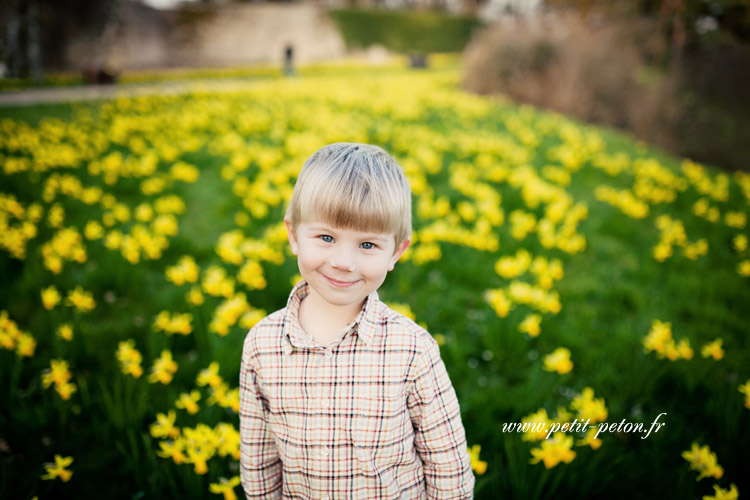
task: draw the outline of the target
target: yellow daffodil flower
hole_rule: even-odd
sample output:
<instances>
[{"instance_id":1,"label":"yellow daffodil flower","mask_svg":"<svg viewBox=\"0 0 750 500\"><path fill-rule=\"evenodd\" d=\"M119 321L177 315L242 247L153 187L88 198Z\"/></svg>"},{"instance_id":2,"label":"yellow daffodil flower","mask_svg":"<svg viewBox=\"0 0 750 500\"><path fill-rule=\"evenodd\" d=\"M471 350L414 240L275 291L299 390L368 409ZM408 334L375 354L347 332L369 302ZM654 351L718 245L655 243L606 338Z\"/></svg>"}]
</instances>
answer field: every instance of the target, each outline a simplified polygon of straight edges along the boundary
<instances>
[{"instance_id":1,"label":"yellow daffodil flower","mask_svg":"<svg viewBox=\"0 0 750 500\"><path fill-rule=\"evenodd\" d=\"M570 372L574 366L570 358L570 352L567 348L559 347L555 351L544 357L544 369L547 371L555 371L560 374L564 374Z\"/></svg>"},{"instance_id":2,"label":"yellow daffodil flower","mask_svg":"<svg viewBox=\"0 0 750 500\"><path fill-rule=\"evenodd\" d=\"M170 441L163 441L159 442L160 449L155 453L162 458L171 458L175 464L181 464L187 462L187 457L184 452L185 450L185 439L177 439Z\"/></svg>"},{"instance_id":3,"label":"yellow daffodil flower","mask_svg":"<svg viewBox=\"0 0 750 500\"><path fill-rule=\"evenodd\" d=\"M73 330L71 325L66 323L67 324L60 325L57 330L56 334L61 338L69 342L73 340Z\"/></svg>"},{"instance_id":4,"label":"yellow daffodil flower","mask_svg":"<svg viewBox=\"0 0 750 500\"><path fill-rule=\"evenodd\" d=\"M748 248L748 237L743 234L737 234L733 239L733 245L735 249L738 253L744 253Z\"/></svg>"},{"instance_id":5,"label":"yellow daffodil flower","mask_svg":"<svg viewBox=\"0 0 750 500\"><path fill-rule=\"evenodd\" d=\"M603 398L595 398L593 389L587 386L583 391L572 400L570 405L571 409L576 410L579 419L583 421L590 420L591 424L606 421L608 414Z\"/></svg>"},{"instance_id":6,"label":"yellow daffodil flower","mask_svg":"<svg viewBox=\"0 0 750 500\"><path fill-rule=\"evenodd\" d=\"M267 314L265 310L252 308L251 310L245 312L240 318L238 323L241 328L248 330L265 317Z\"/></svg>"},{"instance_id":7,"label":"yellow daffodil flower","mask_svg":"<svg viewBox=\"0 0 750 500\"><path fill-rule=\"evenodd\" d=\"M63 384L69 381L71 377L67 361L63 360L54 359L50 361L51 368L45 370L42 374L42 388L49 388L52 384L59 385Z\"/></svg>"},{"instance_id":8,"label":"yellow daffodil flower","mask_svg":"<svg viewBox=\"0 0 750 500\"><path fill-rule=\"evenodd\" d=\"M701 356L705 358L711 357L715 360L719 360L723 358L724 354L724 350L722 348L722 344L723 340L720 338L718 338L713 341L704 345L701 349Z\"/></svg>"},{"instance_id":9,"label":"yellow daffodil flower","mask_svg":"<svg viewBox=\"0 0 750 500\"><path fill-rule=\"evenodd\" d=\"M157 415L157 421L149 426L149 431L152 437L157 438L167 438L176 439L179 435L179 430L175 426L176 414L174 410L169 410L167 414L159 413Z\"/></svg>"},{"instance_id":10,"label":"yellow daffodil flower","mask_svg":"<svg viewBox=\"0 0 750 500\"><path fill-rule=\"evenodd\" d=\"M84 235L87 240L98 240L104 238L105 235L104 228L99 222L95 221L88 221L84 229Z\"/></svg>"},{"instance_id":11,"label":"yellow daffodil flower","mask_svg":"<svg viewBox=\"0 0 750 500\"><path fill-rule=\"evenodd\" d=\"M193 286L190 290L186 295L186 301L190 304L196 306L202 305L205 301L204 297L199 286Z\"/></svg>"},{"instance_id":12,"label":"yellow daffodil flower","mask_svg":"<svg viewBox=\"0 0 750 500\"><path fill-rule=\"evenodd\" d=\"M745 401L745 407L749 409L750 409L750 379L743 384L739 386L739 392L745 395L746 396Z\"/></svg>"},{"instance_id":13,"label":"yellow daffodil flower","mask_svg":"<svg viewBox=\"0 0 750 500\"><path fill-rule=\"evenodd\" d=\"M521 439L527 441L536 441L545 439L547 433L547 429L553 422L548 416L546 409L543 408L538 411L525 417L521 421L522 425L529 424L527 429Z\"/></svg>"},{"instance_id":14,"label":"yellow daffodil flower","mask_svg":"<svg viewBox=\"0 0 750 500\"><path fill-rule=\"evenodd\" d=\"M596 427L592 427L588 429L586 434L583 439L576 442L580 446L590 446L592 450L596 450L602 445L603 441L596 437L597 429Z\"/></svg>"},{"instance_id":15,"label":"yellow daffodil flower","mask_svg":"<svg viewBox=\"0 0 750 500\"><path fill-rule=\"evenodd\" d=\"M196 383L200 386L204 386L208 385L211 387L216 388L222 383L223 379L218 374L220 366L218 362L211 362L209 367L200 371L197 377Z\"/></svg>"},{"instance_id":16,"label":"yellow daffodil flower","mask_svg":"<svg viewBox=\"0 0 750 500\"><path fill-rule=\"evenodd\" d=\"M143 372L143 368L141 367L142 357L141 353L135 348L135 340L129 338L129 340L119 342L116 357L120 363L122 372L127 375L131 375L135 378L139 378Z\"/></svg>"},{"instance_id":17,"label":"yellow daffodil flower","mask_svg":"<svg viewBox=\"0 0 750 500\"><path fill-rule=\"evenodd\" d=\"M197 401L200 400L200 394L198 390L194 390L189 393L181 393L178 399L175 403L175 406L180 409L184 409L190 414L194 414L198 412L199 408Z\"/></svg>"},{"instance_id":18,"label":"yellow daffodil flower","mask_svg":"<svg viewBox=\"0 0 750 500\"><path fill-rule=\"evenodd\" d=\"M527 333L531 337L537 337L541 331L540 324L542 319L539 314L528 314L524 319L519 325L518 330L523 333Z\"/></svg>"},{"instance_id":19,"label":"yellow daffodil flower","mask_svg":"<svg viewBox=\"0 0 750 500\"><path fill-rule=\"evenodd\" d=\"M48 310L52 309L60 302L61 298L60 294L55 286L52 285L42 290L41 294L43 306Z\"/></svg>"},{"instance_id":20,"label":"yellow daffodil flower","mask_svg":"<svg viewBox=\"0 0 750 500\"><path fill-rule=\"evenodd\" d=\"M73 463L73 457L63 457L60 455L54 455L55 463L45 463L44 466L47 473L41 476L41 479L46 480L52 480L58 478L65 482L67 482L72 476L73 472L67 469Z\"/></svg>"},{"instance_id":21,"label":"yellow daffodil flower","mask_svg":"<svg viewBox=\"0 0 750 500\"><path fill-rule=\"evenodd\" d=\"M481 475L485 473L487 469L487 462L480 460L479 456L481 449L481 445L476 444L467 449L470 457L472 470L479 475Z\"/></svg>"},{"instance_id":22,"label":"yellow daffodil flower","mask_svg":"<svg viewBox=\"0 0 750 500\"><path fill-rule=\"evenodd\" d=\"M220 422L213 431L216 438L217 454L222 457L230 456L236 460L238 460L240 455L240 433L233 425L225 422Z\"/></svg>"},{"instance_id":23,"label":"yellow daffodil flower","mask_svg":"<svg viewBox=\"0 0 750 500\"><path fill-rule=\"evenodd\" d=\"M216 333L221 336L226 336L229 332L230 328L236 324L240 316L251 309L247 301L244 293L239 293L228 299L223 302L219 306L214 312L213 318L209 325L209 331Z\"/></svg>"},{"instance_id":24,"label":"yellow daffodil flower","mask_svg":"<svg viewBox=\"0 0 750 500\"><path fill-rule=\"evenodd\" d=\"M223 478L223 477L219 479L219 483L210 483L209 488L210 492L217 494L223 494L225 500L237 500L237 497L233 489L240 484L240 476L235 476L230 479Z\"/></svg>"},{"instance_id":25,"label":"yellow daffodil flower","mask_svg":"<svg viewBox=\"0 0 750 500\"><path fill-rule=\"evenodd\" d=\"M33 356L37 343L33 336L20 330L15 322L11 319L6 311L0 311L0 348L8 350L15 350L17 355L23 357L29 357Z\"/></svg>"},{"instance_id":26,"label":"yellow daffodil flower","mask_svg":"<svg viewBox=\"0 0 750 500\"><path fill-rule=\"evenodd\" d=\"M715 484L713 486L715 494L713 495L702 496L703 500L738 500L738 490L735 484L731 484L729 491L724 489Z\"/></svg>"},{"instance_id":27,"label":"yellow daffodil flower","mask_svg":"<svg viewBox=\"0 0 750 500\"><path fill-rule=\"evenodd\" d=\"M488 302L497 315L499 317L503 318L508 316L512 303L503 289L491 289L486 291L484 296L486 301Z\"/></svg>"},{"instance_id":28,"label":"yellow daffodil flower","mask_svg":"<svg viewBox=\"0 0 750 500\"><path fill-rule=\"evenodd\" d=\"M402 314L410 319L415 320L416 318L409 305L405 303L398 303L388 302L387 305L393 310Z\"/></svg>"},{"instance_id":29,"label":"yellow daffodil flower","mask_svg":"<svg viewBox=\"0 0 750 500\"><path fill-rule=\"evenodd\" d=\"M85 291L79 286L72 291L68 292L66 299L66 305L75 307L79 311L87 313L94 309L96 304L91 293Z\"/></svg>"},{"instance_id":30,"label":"yellow daffodil flower","mask_svg":"<svg viewBox=\"0 0 750 500\"><path fill-rule=\"evenodd\" d=\"M217 266L211 266L204 271L202 285L204 292L212 296L218 296L231 297L234 293L234 280L228 277L225 269Z\"/></svg>"},{"instance_id":31,"label":"yellow daffodil flower","mask_svg":"<svg viewBox=\"0 0 750 500\"><path fill-rule=\"evenodd\" d=\"M161 311L154 320L153 327L155 331L163 331L169 335L172 335L176 333L183 335L189 335L192 331L192 322L193 318L192 314L188 313L180 314L175 312L173 316L167 311Z\"/></svg>"},{"instance_id":32,"label":"yellow daffodil flower","mask_svg":"<svg viewBox=\"0 0 750 500\"><path fill-rule=\"evenodd\" d=\"M36 340L30 335L26 333L21 332L18 337L16 343L16 352L18 356L25 357L30 357L34 354L37 344Z\"/></svg>"},{"instance_id":33,"label":"yellow daffodil flower","mask_svg":"<svg viewBox=\"0 0 750 500\"><path fill-rule=\"evenodd\" d=\"M556 466L560 462L570 463L576 457L576 452L572 451L573 441L573 437L565 435L564 433L558 432L554 436L543 441L539 448L534 448L530 451L533 457L530 463L535 464L540 462L544 463L545 468L549 469Z\"/></svg>"},{"instance_id":34,"label":"yellow daffodil flower","mask_svg":"<svg viewBox=\"0 0 750 500\"><path fill-rule=\"evenodd\" d=\"M672 339L671 323L667 322L663 322L657 319L654 319L650 330L646 337L643 340L643 344L646 352L656 351L658 353L662 353L665 349L667 342Z\"/></svg>"},{"instance_id":35,"label":"yellow daffodil flower","mask_svg":"<svg viewBox=\"0 0 750 500\"><path fill-rule=\"evenodd\" d=\"M192 256L182 256L176 265L166 269L166 276L168 280L179 286L188 283L194 283L198 280L199 268Z\"/></svg>"},{"instance_id":36,"label":"yellow daffodil flower","mask_svg":"<svg viewBox=\"0 0 750 500\"><path fill-rule=\"evenodd\" d=\"M723 475L723 468L718 464L716 455L710 449L708 445L700 446L694 442L690 450L685 451L681 454L684 459L690 463L690 468L699 472L698 480L708 477L712 477L719 480Z\"/></svg>"},{"instance_id":37,"label":"yellow daffodil flower","mask_svg":"<svg viewBox=\"0 0 750 500\"><path fill-rule=\"evenodd\" d=\"M148 381L152 383L160 382L165 385L170 383L174 374L177 370L178 366L176 362L173 360L171 352L167 350L163 350L159 359L155 360L148 378Z\"/></svg>"}]
</instances>

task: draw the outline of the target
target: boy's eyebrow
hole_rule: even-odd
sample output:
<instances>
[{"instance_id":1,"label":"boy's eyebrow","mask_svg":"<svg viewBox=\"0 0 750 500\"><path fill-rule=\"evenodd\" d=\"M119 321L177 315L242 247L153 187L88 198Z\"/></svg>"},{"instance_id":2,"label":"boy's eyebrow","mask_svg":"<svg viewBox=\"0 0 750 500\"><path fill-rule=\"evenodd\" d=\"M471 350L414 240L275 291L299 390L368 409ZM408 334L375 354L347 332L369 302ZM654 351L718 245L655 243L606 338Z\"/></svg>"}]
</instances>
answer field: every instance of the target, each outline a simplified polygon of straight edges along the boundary
<instances>
[{"instance_id":1,"label":"boy's eyebrow","mask_svg":"<svg viewBox=\"0 0 750 500\"><path fill-rule=\"evenodd\" d=\"M374 241L382 242L389 241L391 237L388 235L383 234L379 233L368 233L370 234L366 234L361 238L364 239Z\"/></svg>"},{"instance_id":2,"label":"boy's eyebrow","mask_svg":"<svg viewBox=\"0 0 750 500\"><path fill-rule=\"evenodd\" d=\"M334 232L334 228L330 226L321 224L312 224L308 227L312 230L315 231Z\"/></svg>"},{"instance_id":3,"label":"boy's eyebrow","mask_svg":"<svg viewBox=\"0 0 750 500\"><path fill-rule=\"evenodd\" d=\"M389 234L381 233L373 233L361 232L365 234L363 234L362 239L381 241L389 241L391 237ZM323 224L310 224L310 229L314 231L318 231L329 232L334 233L341 230L340 228L335 228L331 226Z\"/></svg>"}]
</instances>

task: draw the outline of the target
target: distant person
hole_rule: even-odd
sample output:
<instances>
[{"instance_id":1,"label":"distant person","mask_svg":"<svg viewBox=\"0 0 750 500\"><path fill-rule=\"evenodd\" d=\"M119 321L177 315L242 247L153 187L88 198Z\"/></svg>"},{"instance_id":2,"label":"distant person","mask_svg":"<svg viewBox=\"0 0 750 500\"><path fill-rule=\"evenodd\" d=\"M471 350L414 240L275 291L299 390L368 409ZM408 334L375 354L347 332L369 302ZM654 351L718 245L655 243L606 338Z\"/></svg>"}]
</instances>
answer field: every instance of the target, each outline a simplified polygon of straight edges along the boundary
<instances>
[{"instance_id":1,"label":"distant person","mask_svg":"<svg viewBox=\"0 0 750 500\"><path fill-rule=\"evenodd\" d=\"M411 189L400 165L381 147L352 143L334 143L319 150L306 161L298 177L284 220L292 252L297 258L302 279L292 290L286 306L258 322L245 337L240 374L240 474L246 497L260 499L472 499L474 482L458 401L435 340L423 327L379 301L377 290L411 242Z\"/></svg>"},{"instance_id":2,"label":"distant person","mask_svg":"<svg viewBox=\"0 0 750 500\"><path fill-rule=\"evenodd\" d=\"M285 49L284 62L284 67L283 71L285 76L291 76L294 74L293 59L293 46L290 44L288 44Z\"/></svg>"}]
</instances>

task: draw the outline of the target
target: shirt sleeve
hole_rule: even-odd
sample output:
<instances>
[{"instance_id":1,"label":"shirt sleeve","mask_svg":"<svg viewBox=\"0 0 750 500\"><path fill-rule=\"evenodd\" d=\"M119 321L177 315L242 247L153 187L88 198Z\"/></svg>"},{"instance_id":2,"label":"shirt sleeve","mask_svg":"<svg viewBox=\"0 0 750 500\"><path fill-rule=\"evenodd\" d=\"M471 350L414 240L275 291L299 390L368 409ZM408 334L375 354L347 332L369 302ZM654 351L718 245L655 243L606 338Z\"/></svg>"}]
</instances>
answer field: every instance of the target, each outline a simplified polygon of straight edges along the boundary
<instances>
[{"instance_id":1,"label":"shirt sleeve","mask_svg":"<svg viewBox=\"0 0 750 500\"><path fill-rule=\"evenodd\" d=\"M263 402L258 388L256 372L250 362L250 340L248 336L243 349L242 361L240 375L240 473L242 485L247 498L277 499L281 498L282 488L282 466L276 445L266 423L263 413Z\"/></svg>"},{"instance_id":2,"label":"shirt sleeve","mask_svg":"<svg viewBox=\"0 0 750 500\"><path fill-rule=\"evenodd\" d=\"M440 355L437 343L431 337L429 345L417 361L416 377L407 402L415 432L415 447L424 465L427 497L431 499L473 499L474 480L467 448L466 440L457 398Z\"/></svg>"}]
</instances>

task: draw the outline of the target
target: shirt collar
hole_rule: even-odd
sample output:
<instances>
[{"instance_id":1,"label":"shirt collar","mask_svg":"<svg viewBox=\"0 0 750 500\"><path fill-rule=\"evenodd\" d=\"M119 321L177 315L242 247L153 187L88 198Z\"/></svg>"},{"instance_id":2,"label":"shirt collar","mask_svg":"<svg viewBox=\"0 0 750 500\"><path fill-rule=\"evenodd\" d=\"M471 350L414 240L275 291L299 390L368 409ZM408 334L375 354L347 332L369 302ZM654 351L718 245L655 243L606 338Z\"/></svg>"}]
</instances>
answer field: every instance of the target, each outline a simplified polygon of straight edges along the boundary
<instances>
[{"instance_id":1,"label":"shirt collar","mask_svg":"<svg viewBox=\"0 0 750 500\"><path fill-rule=\"evenodd\" d=\"M310 293L310 285L302 279L293 289L287 302L284 332L285 343L283 347L285 354L291 354L294 348L313 348L317 346L310 335L303 330L298 319L298 314L301 301ZM377 291L373 291L366 299L363 308L354 320L349 324L347 328L354 331L364 344L368 344L374 335L377 322L377 316L380 309L380 303Z\"/></svg>"}]
</instances>

